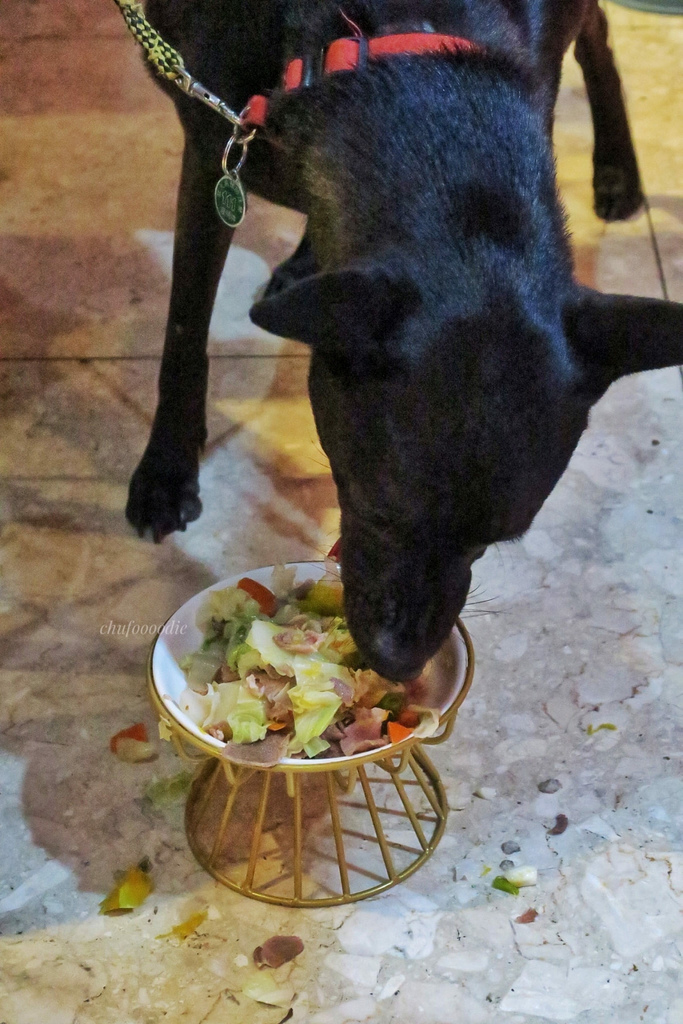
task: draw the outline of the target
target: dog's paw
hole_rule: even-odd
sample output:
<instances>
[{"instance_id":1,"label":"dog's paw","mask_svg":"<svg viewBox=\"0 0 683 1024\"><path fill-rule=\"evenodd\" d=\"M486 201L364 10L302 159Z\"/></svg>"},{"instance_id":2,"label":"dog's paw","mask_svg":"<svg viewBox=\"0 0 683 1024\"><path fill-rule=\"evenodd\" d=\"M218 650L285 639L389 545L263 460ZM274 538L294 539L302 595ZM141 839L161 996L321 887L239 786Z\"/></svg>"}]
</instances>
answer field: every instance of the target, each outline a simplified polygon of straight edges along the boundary
<instances>
[{"instance_id":1,"label":"dog's paw","mask_svg":"<svg viewBox=\"0 0 683 1024\"><path fill-rule=\"evenodd\" d=\"M598 216L608 222L626 219L638 211L644 199L636 169L629 169L616 165L600 164L595 167L593 183L594 187L595 211Z\"/></svg>"},{"instance_id":2,"label":"dog's paw","mask_svg":"<svg viewBox=\"0 0 683 1024\"><path fill-rule=\"evenodd\" d=\"M142 538L149 529L155 543L160 543L165 536L177 530L184 531L188 523L197 519L203 510L199 494L199 486L196 471L185 474L167 471L143 459L134 473L130 483L128 500L125 512L127 519Z\"/></svg>"}]
</instances>

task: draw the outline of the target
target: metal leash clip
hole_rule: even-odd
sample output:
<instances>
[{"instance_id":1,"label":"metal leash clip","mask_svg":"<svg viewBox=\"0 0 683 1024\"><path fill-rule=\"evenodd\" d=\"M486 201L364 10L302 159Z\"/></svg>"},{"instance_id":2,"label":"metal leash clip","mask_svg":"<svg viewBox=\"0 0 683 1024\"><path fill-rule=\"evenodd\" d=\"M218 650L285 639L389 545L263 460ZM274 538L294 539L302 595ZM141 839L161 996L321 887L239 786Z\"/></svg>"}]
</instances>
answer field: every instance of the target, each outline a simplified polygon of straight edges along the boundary
<instances>
[{"instance_id":1,"label":"metal leash clip","mask_svg":"<svg viewBox=\"0 0 683 1024\"><path fill-rule=\"evenodd\" d=\"M178 76L175 80L175 84L187 95L197 99L229 121L236 127L242 128L242 115L236 113L223 101L204 86L200 81L195 78L184 68L178 68Z\"/></svg>"},{"instance_id":2,"label":"metal leash clip","mask_svg":"<svg viewBox=\"0 0 683 1024\"><path fill-rule=\"evenodd\" d=\"M249 144L255 136L257 130L246 127L247 108L239 115L183 68L178 68L178 76L175 81L176 85L189 96L197 99L232 123L233 131L226 145L222 159L223 176L217 183L214 193L215 207L220 218L229 228L236 228L242 221L246 213L247 204L245 192L239 177L239 173L246 159ZM229 157L233 146L240 147L241 151L238 161L233 167L229 166Z\"/></svg>"},{"instance_id":3,"label":"metal leash clip","mask_svg":"<svg viewBox=\"0 0 683 1024\"><path fill-rule=\"evenodd\" d=\"M217 182L214 193L215 206L219 217L229 228L236 228L244 219L247 207L246 195L239 176L240 171L246 159L249 145L255 136L257 130L245 128L242 118L245 112L234 126L233 132L226 145L222 159L223 177ZM240 151L238 161L231 167L229 161L233 147L239 147Z\"/></svg>"},{"instance_id":4,"label":"metal leash clip","mask_svg":"<svg viewBox=\"0 0 683 1024\"><path fill-rule=\"evenodd\" d=\"M232 124L233 130L224 152L222 160L223 176L218 182L215 189L215 204L219 217L228 227L233 228L241 223L246 213L246 196L238 174L245 161L249 144L257 132L248 125L246 108L240 113L236 112L189 73L185 67L182 55L165 41L147 20L139 0L114 0L121 12L129 30L145 52L147 58L160 76L173 83L188 96L197 99ZM240 157L234 167L230 168L228 161L233 146L241 147Z\"/></svg>"}]
</instances>

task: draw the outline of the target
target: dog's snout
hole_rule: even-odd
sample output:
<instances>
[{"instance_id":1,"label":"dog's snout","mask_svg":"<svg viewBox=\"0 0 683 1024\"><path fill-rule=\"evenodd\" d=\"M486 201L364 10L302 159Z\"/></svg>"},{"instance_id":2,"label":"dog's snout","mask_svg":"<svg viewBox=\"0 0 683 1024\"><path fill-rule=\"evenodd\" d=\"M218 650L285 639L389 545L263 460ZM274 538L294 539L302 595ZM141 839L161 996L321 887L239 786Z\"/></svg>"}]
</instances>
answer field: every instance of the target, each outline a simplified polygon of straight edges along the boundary
<instances>
[{"instance_id":1,"label":"dog's snout","mask_svg":"<svg viewBox=\"0 0 683 1024\"><path fill-rule=\"evenodd\" d=\"M427 659L413 649L406 649L399 644L394 633L390 629L381 628L370 638L366 639L362 646L362 651L369 666L385 678L400 682L406 681L416 678L422 670Z\"/></svg>"}]
</instances>

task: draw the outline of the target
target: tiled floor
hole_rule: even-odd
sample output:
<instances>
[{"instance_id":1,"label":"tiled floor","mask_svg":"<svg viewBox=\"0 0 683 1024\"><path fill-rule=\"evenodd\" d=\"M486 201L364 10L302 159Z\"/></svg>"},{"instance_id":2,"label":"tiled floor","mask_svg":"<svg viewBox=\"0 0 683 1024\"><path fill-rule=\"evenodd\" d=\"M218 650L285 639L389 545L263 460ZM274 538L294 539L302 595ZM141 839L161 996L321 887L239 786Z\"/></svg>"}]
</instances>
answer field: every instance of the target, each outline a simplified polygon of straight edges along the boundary
<instances>
[{"instance_id":1,"label":"tiled floor","mask_svg":"<svg viewBox=\"0 0 683 1024\"><path fill-rule=\"evenodd\" d=\"M159 622L210 581L256 564L315 556L336 536L335 495L307 407L305 351L254 329L246 315L254 294L299 236L300 217L255 201L231 255L213 323L210 437L201 479L205 510L202 519L158 548L133 536L123 517L127 481L147 438L166 308L180 137L169 103L152 87L108 0L4 0L0 29L0 517L0 1020L10 1024L276 1023L287 1010L257 1005L240 992L248 969L237 959L274 932L300 933L307 948L288 975L296 993L293 1021L325 1024L361 1021L432 1024L554 1021L683 1023L683 740L682 388L675 369L622 382L600 403L572 465L522 544L487 554L477 572L485 603L469 612L478 657L477 678L450 743L436 753L453 808L444 840L430 864L393 895L344 911L287 912L234 897L200 872L186 849L179 804L158 811L143 796L150 776L169 776L181 767L166 746L151 766L124 766L108 754L107 737L132 721L153 719L145 698L145 641L102 633L108 622ZM559 168L581 279L602 289L683 299L683 19L651 16L607 5L622 70L651 212L608 228L591 213L590 121L578 68L568 59L556 126ZM157 890L147 909L119 919L97 917L97 904L115 871L145 856L152 860ZM540 868L540 884L516 898L492 890L486 867L497 867L505 840L518 840L521 859ZM199 934L180 946L154 937L202 905L211 909ZM570 818L563 836L546 836L558 812ZM563 784L555 795L539 794L538 783L551 776ZM530 906L540 913L533 925L514 922ZM472 797L481 785L496 790L492 800ZM589 736L588 726L617 725Z\"/></svg>"}]
</instances>

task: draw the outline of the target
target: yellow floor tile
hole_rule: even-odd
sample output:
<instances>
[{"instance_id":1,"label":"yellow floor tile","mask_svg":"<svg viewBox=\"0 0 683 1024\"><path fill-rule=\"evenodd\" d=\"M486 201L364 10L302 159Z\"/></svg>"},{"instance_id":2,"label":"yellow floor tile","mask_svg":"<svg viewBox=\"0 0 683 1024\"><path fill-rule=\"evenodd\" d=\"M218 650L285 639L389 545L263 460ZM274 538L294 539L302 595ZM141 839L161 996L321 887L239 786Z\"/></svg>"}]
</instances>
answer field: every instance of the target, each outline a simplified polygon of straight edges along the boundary
<instances>
[{"instance_id":1,"label":"yellow floor tile","mask_svg":"<svg viewBox=\"0 0 683 1024\"><path fill-rule=\"evenodd\" d=\"M67 3L51 0L3 0L3 14L0 24L0 40L7 39L11 40L50 36L56 38L67 36L114 36L123 37L127 34L120 13L110 0L71 0Z\"/></svg>"},{"instance_id":2,"label":"yellow floor tile","mask_svg":"<svg viewBox=\"0 0 683 1024\"><path fill-rule=\"evenodd\" d=\"M581 71L571 50L565 59L554 134L560 192L568 214L577 277L583 283L603 291L636 294L659 297L662 293L647 217L644 211L626 222L606 224L597 217L593 209L592 175L593 127Z\"/></svg>"},{"instance_id":3,"label":"yellow floor tile","mask_svg":"<svg viewBox=\"0 0 683 1024\"><path fill-rule=\"evenodd\" d=\"M656 15L622 8L610 2L608 8L614 47L627 94L629 112L642 176L652 212L652 219L661 255L668 294L672 299L683 300L683 90L681 86L683 63L683 17Z\"/></svg>"},{"instance_id":4,"label":"yellow floor tile","mask_svg":"<svg viewBox=\"0 0 683 1024\"><path fill-rule=\"evenodd\" d=\"M0 119L2 141L0 195L0 234L69 236L131 232L140 229L172 229L181 149L180 127L164 113L129 114L93 113L7 117Z\"/></svg>"}]
</instances>

